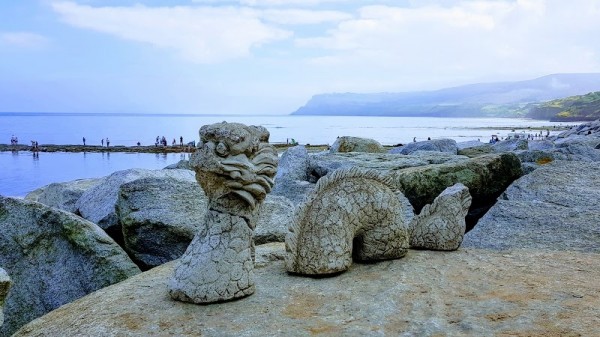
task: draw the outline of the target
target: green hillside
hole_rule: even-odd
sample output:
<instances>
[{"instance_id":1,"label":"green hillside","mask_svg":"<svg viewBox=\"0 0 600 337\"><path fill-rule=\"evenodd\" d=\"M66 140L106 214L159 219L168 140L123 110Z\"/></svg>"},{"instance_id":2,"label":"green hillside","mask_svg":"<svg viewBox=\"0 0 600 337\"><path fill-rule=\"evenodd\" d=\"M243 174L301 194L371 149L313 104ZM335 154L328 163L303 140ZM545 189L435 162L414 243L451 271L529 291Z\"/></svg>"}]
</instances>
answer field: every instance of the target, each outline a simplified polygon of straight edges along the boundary
<instances>
[{"instance_id":1,"label":"green hillside","mask_svg":"<svg viewBox=\"0 0 600 337\"><path fill-rule=\"evenodd\" d=\"M531 108L527 116L527 117L539 119L546 119L559 121L562 120L594 120L600 118L600 91L596 91L584 95L572 96L561 99L554 100L537 105Z\"/></svg>"}]
</instances>

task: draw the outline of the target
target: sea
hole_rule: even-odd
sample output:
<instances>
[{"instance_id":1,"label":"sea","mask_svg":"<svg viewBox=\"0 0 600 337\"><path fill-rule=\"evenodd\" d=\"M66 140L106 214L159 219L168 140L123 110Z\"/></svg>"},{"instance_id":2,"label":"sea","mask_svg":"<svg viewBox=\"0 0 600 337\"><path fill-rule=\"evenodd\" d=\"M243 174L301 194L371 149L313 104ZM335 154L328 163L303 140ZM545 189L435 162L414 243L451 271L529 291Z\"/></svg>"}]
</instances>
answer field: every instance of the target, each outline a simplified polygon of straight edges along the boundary
<instances>
[{"instance_id":1,"label":"sea","mask_svg":"<svg viewBox=\"0 0 600 337\"><path fill-rule=\"evenodd\" d=\"M558 133L558 127L565 127L563 123L526 119L504 118L449 118L403 117L338 116L254 115L199 115L99 114L34 113L0 113L0 143L10 144L11 137L17 137L20 144L29 144L36 140L40 146L47 144L82 144L85 136L87 145L99 145L108 138L111 145L154 145L156 137L165 137L170 144L183 138L184 142L198 141L198 130L203 125L225 121L264 126L269 130L271 143L296 142L300 144L321 145L332 145L338 136L351 136L375 139L384 145L393 145L438 138L450 138L458 142L473 140L488 141L493 134L501 138L512 132L530 132L532 127L539 133L540 128L547 130L552 134ZM21 197L36 189L54 182L64 182L78 179L103 177L117 171L132 168L161 169L182 159L188 159L189 154L107 153L84 152L80 153L40 153L36 157L30 151L6 152L0 152L0 195L6 196Z\"/></svg>"}]
</instances>

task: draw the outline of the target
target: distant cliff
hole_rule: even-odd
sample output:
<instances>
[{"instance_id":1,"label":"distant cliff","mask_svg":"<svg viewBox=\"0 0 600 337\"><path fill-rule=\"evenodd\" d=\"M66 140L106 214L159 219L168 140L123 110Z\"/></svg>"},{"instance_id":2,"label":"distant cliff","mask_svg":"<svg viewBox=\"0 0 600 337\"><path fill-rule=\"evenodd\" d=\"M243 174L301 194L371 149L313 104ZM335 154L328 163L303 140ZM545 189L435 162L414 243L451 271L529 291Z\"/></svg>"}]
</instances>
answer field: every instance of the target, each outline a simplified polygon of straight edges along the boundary
<instances>
[{"instance_id":1,"label":"distant cliff","mask_svg":"<svg viewBox=\"0 0 600 337\"><path fill-rule=\"evenodd\" d=\"M565 120L595 120L600 118L600 90L583 95L572 96L543 103L532 107L527 115L527 117L539 119L546 119L558 121Z\"/></svg>"},{"instance_id":2,"label":"distant cliff","mask_svg":"<svg viewBox=\"0 0 600 337\"><path fill-rule=\"evenodd\" d=\"M370 94L344 93L322 94L313 96L305 105L291 114L296 115L340 115L445 117L524 117L529 111L532 103L537 103L568 96L577 95L600 90L600 73L588 74L556 74L525 81L474 84L431 91L395 93L376 93Z\"/></svg>"}]
</instances>

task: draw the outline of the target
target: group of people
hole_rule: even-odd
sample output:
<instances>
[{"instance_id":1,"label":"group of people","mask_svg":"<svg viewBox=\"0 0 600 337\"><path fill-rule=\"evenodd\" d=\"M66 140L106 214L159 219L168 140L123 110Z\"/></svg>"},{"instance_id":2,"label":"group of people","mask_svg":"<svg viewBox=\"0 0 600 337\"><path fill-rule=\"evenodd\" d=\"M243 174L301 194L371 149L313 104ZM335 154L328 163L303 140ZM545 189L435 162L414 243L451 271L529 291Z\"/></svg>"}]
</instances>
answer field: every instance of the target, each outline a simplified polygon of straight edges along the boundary
<instances>
[{"instance_id":1,"label":"group of people","mask_svg":"<svg viewBox=\"0 0 600 337\"><path fill-rule=\"evenodd\" d=\"M166 146L168 145L166 137L164 136L161 137L157 136L155 142L155 146L161 145L162 146ZM179 141L180 146L183 146L183 138L184 137L180 136ZM172 146L176 146L177 144L177 142L175 138L173 138L172 142Z\"/></svg>"},{"instance_id":2,"label":"group of people","mask_svg":"<svg viewBox=\"0 0 600 337\"><path fill-rule=\"evenodd\" d=\"M104 146L105 141L106 143L106 147L109 147L110 143L110 141L108 137L106 139L102 138L104 139L101 139L101 145ZM84 144L85 146L85 142L84 140Z\"/></svg>"}]
</instances>

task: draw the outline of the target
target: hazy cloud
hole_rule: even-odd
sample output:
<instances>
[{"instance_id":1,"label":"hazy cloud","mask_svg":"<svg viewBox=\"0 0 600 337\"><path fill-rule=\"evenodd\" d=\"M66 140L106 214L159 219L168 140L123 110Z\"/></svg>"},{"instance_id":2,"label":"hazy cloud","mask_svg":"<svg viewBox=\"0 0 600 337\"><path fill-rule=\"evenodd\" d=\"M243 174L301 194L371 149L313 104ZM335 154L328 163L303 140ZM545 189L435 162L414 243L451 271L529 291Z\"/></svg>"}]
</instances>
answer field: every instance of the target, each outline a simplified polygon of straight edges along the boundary
<instances>
[{"instance_id":1,"label":"hazy cloud","mask_svg":"<svg viewBox=\"0 0 600 337\"><path fill-rule=\"evenodd\" d=\"M0 44L9 45L13 47L25 48L30 49L36 49L45 47L49 42L47 38L39 34L27 32L0 32Z\"/></svg>"},{"instance_id":2,"label":"hazy cloud","mask_svg":"<svg viewBox=\"0 0 600 337\"><path fill-rule=\"evenodd\" d=\"M124 39L148 43L163 48L175 49L188 59L198 62L207 63L217 62L249 55L251 48L275 41L289 38L293 33L262 22L257 11L242 8L226 7L148 7L139 5L131 7L94 7L68 2L56 2L51 5L65 22L76 27L85 28L113 35Z\"/></svg>"},{"instance_id":3,"label":"hazy cloud","mask_svg":"<svg viewBox=\"0 0 600 337\"><path fill-rule=\"evenodd\" d=\"M225 1L221 0L193 0L193 2L198 3L207 4L230 3L237 3L244 6L268 7L281 6L297 6L302 7L315 6L326 3L337 3L350 2L347 0L236 0Z\"/></svg>"},{"instance_id":4,"label":"hazy cloud","mask_svg":"<svg viewBox=\"0 0 600 337\"><path fill-rule=\"evenodd\" d=\"M259 12L260 17L267 21L283 25L293 25L314 24L330 22L338 22L352 18L352 15L344 12L336 11L321 11L297 9L266 9Z\"/></svg>"},{"instance_id":5,"label":"hazy cloud","mask_svg":"<svg viewBox=\"0 0 600 337\"><path fill-rule=\"evenodd\" d=\"M567 3L556 0L518 0L514 1L448 1L442 6L429 2L413 1L414 7L376 6L365 6L359 9L355 18L341 22L333 29L319 37L296 39L296 47L330 51L312 59L311 64L343 68L364 66L371 67L374 72L425 77L472 78L487 76L528 76L559 72L579 72L600 71L600 44L594 43L600 33L600 3L594 0L578 0Z\"/></svg>"}]
</instances>

